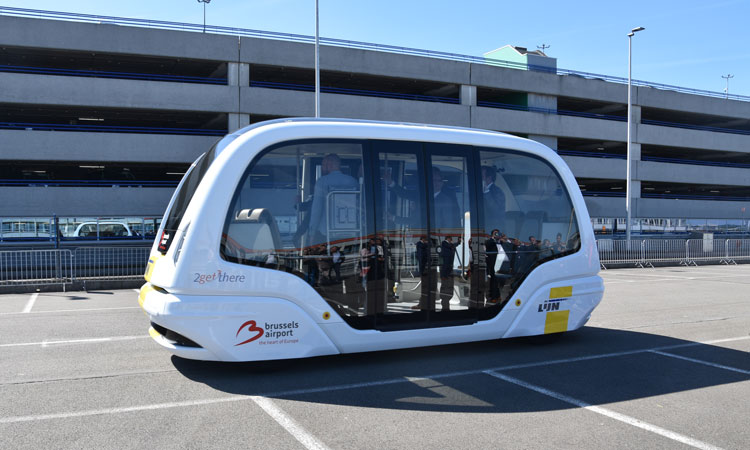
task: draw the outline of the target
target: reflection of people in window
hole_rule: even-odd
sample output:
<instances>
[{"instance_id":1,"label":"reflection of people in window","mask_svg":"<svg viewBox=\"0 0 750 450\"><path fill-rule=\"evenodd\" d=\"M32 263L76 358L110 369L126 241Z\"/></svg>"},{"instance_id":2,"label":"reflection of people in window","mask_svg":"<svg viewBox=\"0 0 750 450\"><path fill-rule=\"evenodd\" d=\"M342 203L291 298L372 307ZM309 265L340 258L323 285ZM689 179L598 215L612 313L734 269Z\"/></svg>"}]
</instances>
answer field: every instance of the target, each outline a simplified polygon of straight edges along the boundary
<instances>
[{"instance_id":1,"label":"reflection of people in window","mask_svg":"<svg viewBox=\"0 0 750 450\"><path fill-rule=\"evenodd\" d=\"M433 166L432 170L433 200L433 212L434 222L431 226L435 229L448 228L461 228L461 217L455 192L451 188L446 185L439 168Z\"/></svg>"},{"instance_id":2,"label":"reflection of people in window","mask_svg":"<svg viewBox=\"0 0 750 450\"><path fill-rule=\"evenodd\" d=\"M552 249L555 254L561 253L566 250L566 243L562 241L562 237L561 233L557 233L556 240L554 244L552 245Z\"/></svg>"},{"instance_id":3,"label":"reflection of people in window","mask_svg":"<svg viewBox=\"0 0 750 450\"><path fill-rule=\"evenodd\" d=\"M313 236L313 242L321 242L326 241L326 237L328 233L326 215L326 207L328 200L328 193L335 190L356 190L359 185L356 179L341 172L341 161L339 156L335 154L328 154L323 159L321 165L322 176L317 181L314 188L309 229L311 236Z\"/></svg>"},{"instance_id":4,"label":"reflection of people in window","mask_svg":"<svg viewBox=\"0 0 750 450\"><path fill-rule=\"evenodd\" d=\"M505 214L505 208L506 206L505 197L501 189L495 184L497 172L497 169L493 166L482 166L483 194L485 220L486 228L494 228L502 225Z\"/></svg>"}]
</instances>

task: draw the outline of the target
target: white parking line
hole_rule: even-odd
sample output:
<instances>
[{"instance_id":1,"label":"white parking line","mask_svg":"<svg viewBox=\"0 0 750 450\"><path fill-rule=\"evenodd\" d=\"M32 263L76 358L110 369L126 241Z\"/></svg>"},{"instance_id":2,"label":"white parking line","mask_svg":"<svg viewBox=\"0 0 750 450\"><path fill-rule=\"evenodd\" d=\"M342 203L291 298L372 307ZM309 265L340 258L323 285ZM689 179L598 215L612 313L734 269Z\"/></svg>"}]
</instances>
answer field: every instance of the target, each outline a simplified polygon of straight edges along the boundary
<instances>
[{"instance_id":1,"label":"white parking line","mask_svg":"<svg viewBox=\"0 0 750 450\"><path fill-rule=\"evenodd\" d=\"M128 407L114 408L63 413L39 415L33 416L21 416L0 418L0 424L4 424L56 419L63 419L101 415L115 414L182 407L205 405L237 401L243 401L248 400L248 397L236 395L235 396L219 398L166 403Z\"/></svg>"},{"instance_id":2,"label":"white parking line","mask_svg":"<svg viewBox=\"0 0 750 450\"><path fill-rule=\"evenodd\" d=\"M70 344L93 343L111 342L150 338L150 336L146 335L140 335L138 336L127 336L111 337L97 338L81 339L69 340L47 341L24 343L0 344L0 347L10 347L33 346L39 346L46 347L51 345Z\"/></svg>"},{"instance_id":3,"label":"white parking line","mask_svg":"<svg viewBox=\"0 0 750 450\"><path fill-rule=\"evenodd\" d=\"M691 362L709 366L736 372L748 375L750 375L750 371L745 370L729 366L714 363L702 360L691 358L662 351L656 350L652 350L649 352L653 353L678 359L686 360Z\"/></svg>"},{"instance_id":4,"label":"white parking line","mask_svg":"<svg viewBox=\"0 0 750 450\"><path fill-rule=\"evenodd\" d=\"M297 423L274 403L271 399L260 396L252 396L249 398L260 407L290 434L308 449L313 450L328 450L328 447L321 442Z\"/></svg>"},{"instance_id":5,"label":"white parking line","mask_svg":"<svg viewBox=\"0 0 750 450\"><path fill-rule=\"evenodd\" d=\"M577 406L596 413L668 438L703 450L718 450L722 448L689 437L660 427L608 409L592 405L580 400L568 396L521 380L504 374L493 371L486 371L485 373L494 377L559 400L572 405Z\"/></svg>"},{"instance_id":6,"label":"white parking line","mask_svg":"<svg viewBox=\"0 0 750 450\"><path fill-rule=\"evenodd\" d=\"M134 309L141 310L141 308L137 306L131 307L122 307L100 308L76 309L54 310L31 311L27 314L32 314L34 315L56 313L77 312L105 311L114 310L123 310ZM3 313L0 313L0 316L8 316L13 315L24 314L26 313L12 312L7 312Z\"/></svg>"},{"instance_id":7,"label":"white parking line","mask_svg":"<svg viewBox=\"0 0 750 450\"><path fill-rule=\"evenodd\" d=\"M169 408L194 406L245 400L252 400L252 396L236 396L209 399L146 405L74 412L31 416L21 416L0 418L0 424L80 417ZM738 341L750 339L750 335L732 338L720 339L702 342L696 342L653 348L604 354L505 366L487 369L480 369L429 375L417 378L425 378L436 379L479 374L489 372L499 372L507 370L536 367L564 363L644 353L656 350L660 350ZM256 397L272 398L330 392L342 390L366 388L411 382L415 377L400 377L366 382L311 388L306 388L268 393L264 393ZM6 344L6 346L25 345L38 345L36 344ZM133 336L132 338L141 338L141 336Z\"/></svg>"},{"instance_id":8,"label":"white parking line","mask_svg":"<svg viewBox=\"0 0 750 450\"><path fill-rule=\"evenodd\" d=\"M33 307L33 306L37 299L39 294L37 293L33 293L35 294L32 294L25 306L22 312L23 313L29 313Z\"/></svg>"}]
</instances>

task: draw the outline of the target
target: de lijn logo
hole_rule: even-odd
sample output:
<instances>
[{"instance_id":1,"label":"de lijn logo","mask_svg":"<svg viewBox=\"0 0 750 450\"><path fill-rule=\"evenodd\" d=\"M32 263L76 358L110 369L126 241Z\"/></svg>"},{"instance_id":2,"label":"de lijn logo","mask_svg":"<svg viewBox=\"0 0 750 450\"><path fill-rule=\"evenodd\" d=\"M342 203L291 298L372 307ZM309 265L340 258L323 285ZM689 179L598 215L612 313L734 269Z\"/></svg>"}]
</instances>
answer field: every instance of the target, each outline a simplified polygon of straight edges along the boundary
<instances>
[{"instance_id":1,"label":"de lijn logo","mask_svg":"<svg viewBox=\"0 0 750 450\"><path fill-rule=\"evenodd\" d=\"M249 332L252 337L234 345L237 346L243 345L256 340L262 337L265 332L263 328L257 326L256 321L250 320L241 325L241 327L237 330L236 337L239 337L240 332L247 327L248 334Z\"/></svg>"},{"instance_id":2,"label":"de lijn logo","mask_svg":"<svg viewBox=\"0 0 750 450\"><path fill-rule=\"evenodd\" d=\"M266 338L257 342L259 345L290 344L295 344L299 343L299 339L295 337L295 332L299 327L299 323L295 321L276 323L263 322L263 327L259 327L255 320L248 320L240 326L236 333L236 338L243 341L234 345L239 346L258 340L262 337ZM243 333L242 339L238 336Z\"/></svg>"}]
</instances>

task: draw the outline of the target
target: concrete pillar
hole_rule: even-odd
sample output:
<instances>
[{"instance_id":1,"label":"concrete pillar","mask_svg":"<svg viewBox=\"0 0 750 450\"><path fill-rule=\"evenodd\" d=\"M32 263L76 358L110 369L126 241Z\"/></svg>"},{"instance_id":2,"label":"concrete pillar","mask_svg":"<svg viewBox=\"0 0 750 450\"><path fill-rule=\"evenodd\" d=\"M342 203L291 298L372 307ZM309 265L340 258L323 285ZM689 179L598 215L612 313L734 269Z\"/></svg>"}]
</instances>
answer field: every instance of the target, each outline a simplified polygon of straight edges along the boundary
<instances>
[{"instance_id":1,"label":"concrete pillar","mask_svg":"<svg viewBox=\"0 0 750 450\"><path fill-rule=\"evenodd\" d=\"M460 85L460 91L459 96L461 105L472 106L477 106L477 90L476 86L466 85Z\"/></svg>"},{"instance_id":2,"label":"concrete pillar","mask_svg":"<svg viewBox=\"0 0 750 450\"><path fill-rule=\"evenodd\" d=\"M249 114L229 113L228 116L228 132L231 133L246 126L250 124L250 118Z\"/></svg>"},{"instance_id":3,"label":"concrete pillar","mask_svg":"<svg viewBox=\"0 0 750 450\"><path fill-rule=\"evenodd\" d=\"M239 111L239 103L240 88L249 86L250 75L249 64L247 63L243 63L229 62L227 68L227 77L229 86L236 86L236 97L237 111ZM249 125L250 121L249 114L235 113L228 113L228 132L230 133Z\"/></svg>"},{"instance_id":4,"label":"concrete pillar","mask_svg":"<svg viewBox=\"0 0 750 450\"><path fill-rule=\"evenodd\" d=\"M533 135L531 134L527 136L530 139L541 143L547 146L556 151L557 151L557 136L537 135Z\"/></svg>"},{"instance_id":5,"label":"concrete pillar","mask_svg":"<svg viewBox=\"0 0 750 450\"><path fill-rule=\"evenodd\" d=\"M530 93L527 96L527 103L530 108L540 108L552 110L557 110L557 97L553 96Z\"/></svg>"},{"instance_id":6,"label":"concrete pillar","mask_svg":"<svg viewBox=\"0 0 750 450\"><path fill-rule=\"evenodd\" d=\"M641 106L631 105L632 121L631 125L632 141L634 143L639 142L638 133L639 125L641 121L642 114L641 113ZM640 146L639 148L639 160L640 158Z\"/></svg>"},{"instance_id":7,"label":"concrete pillar","mask_svg":"<svg viewBox=\"0 0 750 450\"><path fill-rule=\"evenodd\" d=\"M249 63L241 63L229 62L227 69L227 77L229 86L249 86L249 78L250 80L249 71Z\"/></svg>"}]
</instances>

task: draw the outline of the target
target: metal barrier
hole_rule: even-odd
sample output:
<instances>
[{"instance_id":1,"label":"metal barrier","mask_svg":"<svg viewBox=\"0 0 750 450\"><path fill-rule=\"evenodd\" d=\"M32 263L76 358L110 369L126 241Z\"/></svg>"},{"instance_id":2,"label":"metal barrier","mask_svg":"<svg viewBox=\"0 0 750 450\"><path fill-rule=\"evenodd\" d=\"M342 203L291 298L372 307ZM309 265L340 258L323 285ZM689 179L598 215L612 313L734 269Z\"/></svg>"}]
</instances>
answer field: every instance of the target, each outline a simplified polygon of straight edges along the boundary
<instances>
[{"instance_id":1,"label":"metal barrier","mask_svg":"<svg viewBox=\"0 0 750 450\"><path fill-rule=\"evenodd\" d=\"M695 264L699 261L704 262L720 262L726 259L726 248L724 240L706 239L689 239L687 242L687 259L689 263Z\"/></svg>"},{"instance_id":2,"label":"metal barrier","mask_svg":"<svg viewBox=\"0 0 750 450\"><path fill-rule=\"evenodd\" d=\"M597 245L600 257L600 261L603 267L606 268L605 264L628 264L641 267L645 264L644 245L644 241L638 240L631 240L628 247L628 241L622 240L603 239L597 241Z\"/></svg>"},{"instance_id":3,"label":"metal barrier","mask_svg":"<svg viewBox=\"0 0 750 450\"><path fill-rule=\"evenodd\" d=\"M728 239L725 244L726 252L726 259L727 263L736 263L736 261L750 261L750 239Z\"/></svg>"},{"instance_id":4,"label":"metal barrier","mask_svg":"<svg viewBox=\"0 0 750 450\"><path fill-rule=\"evenodd\" d=\"M0 286L44 285L57 284L64 284L72 283L73 275L72 252L68 250L34 250L0 251Z\"/></svg>"},{"instance_id":5,"label":"metal barrier","mask_svg":"<svg viewBox=\"0 0 750 450\"><path fill-rule=\"evenodd\" d=\"M94 247L92 248L78 248L73 251L66 249L28 250L0 251L0 286L33 286L61 284L65 290L65 284L95 280L100 281L137 280L143 276L148 260L150 247Z\"/></svg>"},{"instance_id":6,"label":"metal barrier","mask_svg":"<svg viewBox=\"0 0 750 450\"><path fill-rule=\"evenodd\" d=\"M750 239L653 239L631 240L630 249L627 248L627 241L623 240L601 239L596 241L602 267L606 269L608 265L631 265L641 267L650 266L654 263L689 265L696 265L700 262L705 263L735 264L739 261L750 261Z\"/></svg>"},{"instance_id":7,"label":"metal barrier","mask_svg":"<svg viewBox=\"0 0 750 450\"><path fill-rule=\"evenodd\" d=\"M76 281L97 280L112 280L135 279L142 277L145 272L151 247L80 247L75 249L73 261L74 277Z\"/></svg>"},{"instance_id":8,"label":"metal barrier","mask_svg":"<svg viewBox=\"0 0 750 450\"><path fill-rule=\"evenodd\" d=\"M657 262L660 263L677 263L681 265L688 265L686 239L647 239L643 241L644 245L644 258L649 263Z\"/></svg>"}]
</instances>

